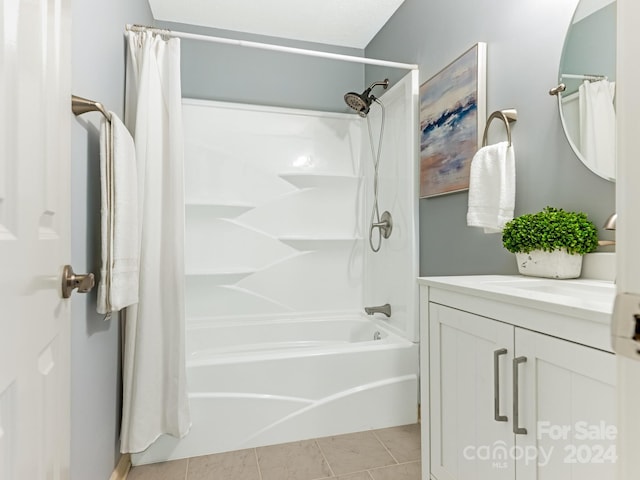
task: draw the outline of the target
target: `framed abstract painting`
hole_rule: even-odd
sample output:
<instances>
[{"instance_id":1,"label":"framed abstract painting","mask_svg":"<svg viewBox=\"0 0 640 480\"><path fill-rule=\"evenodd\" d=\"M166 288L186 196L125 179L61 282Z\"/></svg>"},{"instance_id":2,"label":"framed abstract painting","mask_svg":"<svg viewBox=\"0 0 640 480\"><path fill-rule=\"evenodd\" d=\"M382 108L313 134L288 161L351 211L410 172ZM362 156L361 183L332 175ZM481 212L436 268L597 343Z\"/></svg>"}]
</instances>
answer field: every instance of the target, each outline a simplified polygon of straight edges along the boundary
<instances>
[{"instance_id":1,"label":"framed abstract painting","mask_svg":"<svg viewBox=\"0 0 640 480\"><path fill-rule=\"evenodd\" d=\"M470 161L481 146L482 134L486 120L486 43L477 43L437 74L422 84L420 90L420 197L425 198L467 190L469 186Z\"/></svg>"}]
</instances>

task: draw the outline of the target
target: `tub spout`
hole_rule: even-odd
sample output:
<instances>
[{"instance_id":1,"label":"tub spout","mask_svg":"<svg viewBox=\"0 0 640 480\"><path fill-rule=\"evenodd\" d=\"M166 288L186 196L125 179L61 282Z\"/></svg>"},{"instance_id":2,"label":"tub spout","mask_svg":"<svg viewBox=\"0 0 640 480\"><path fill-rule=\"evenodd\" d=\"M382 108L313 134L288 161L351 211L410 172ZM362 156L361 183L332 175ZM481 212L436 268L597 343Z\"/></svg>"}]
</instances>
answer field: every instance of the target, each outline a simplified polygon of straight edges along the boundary
<instances>
[{"instance_id":1,"label":"tub spout","mask_svg":"<svg viewBox=\"0 0 640 480\"><path fill-rule=\"evenodd\" d=\"M375 313L382 313L388 317L392 316L391 315L391 308L390 304L385 304L380 306L368 307L363 308L368 315L372 315Z\"/></svg>"}]
</instances>

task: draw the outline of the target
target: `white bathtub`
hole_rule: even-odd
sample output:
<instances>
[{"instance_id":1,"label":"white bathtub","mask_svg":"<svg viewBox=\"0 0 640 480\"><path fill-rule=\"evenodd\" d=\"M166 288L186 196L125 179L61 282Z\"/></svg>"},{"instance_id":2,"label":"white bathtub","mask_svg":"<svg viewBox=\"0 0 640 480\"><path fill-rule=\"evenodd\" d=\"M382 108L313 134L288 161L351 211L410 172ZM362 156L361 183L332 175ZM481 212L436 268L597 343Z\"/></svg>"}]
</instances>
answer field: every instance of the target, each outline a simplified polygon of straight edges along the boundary
<instances>
[{"instance_id":1,"label":"white bathtub","mask_svg":"<svg viewBox=\"0 0 640 480\"><path fill-rule=\"evenodd\" d=\"M325 436L412 423L417 422L418 376L418 345L393 333L379 320L352 315L327 318L240 320L190 323L187 332L187 370L192 421L191 431L181 441L165 435L144 452L132 456L132 463L136 465Z\"/></svg>"}]
</instances>

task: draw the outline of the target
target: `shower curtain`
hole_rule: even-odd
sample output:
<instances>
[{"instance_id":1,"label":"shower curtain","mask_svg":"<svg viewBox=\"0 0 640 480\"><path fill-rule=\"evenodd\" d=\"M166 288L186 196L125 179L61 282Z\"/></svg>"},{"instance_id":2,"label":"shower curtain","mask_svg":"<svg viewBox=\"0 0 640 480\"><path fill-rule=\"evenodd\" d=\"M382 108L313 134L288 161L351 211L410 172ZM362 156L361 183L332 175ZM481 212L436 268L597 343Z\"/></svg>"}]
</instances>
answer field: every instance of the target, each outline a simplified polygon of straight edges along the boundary
<instances>
[{"instance_id":1,"label":"shower curtain","mask_svg":"<svg viewBox=\"0 0 640 480\"><path fill-rule=\"evenodd\" d=\"M190 428L185 366L184 271L184 223L183 146L180 73L180 39L165 39L160 35L149 32L128 32L128 54L125 122L135 140L138 172L139 200L140 277L139 303L127 308L124 322L123 413L121 433L121 452L142 452L163 433L182 438Z\"/></svg>"},{"instance_id":2,"label":"shower curtain","mask_svg":"<svg viewBox=\"0 0 640 480\"><path fill-rule=\"evenodd\" d=\"M593 82L585 81L579 88L580 138L580 150L589 165L593 166L598 172L608 178L615 178L616 138L616 117L614 103L615 83L603 80Z\"/></svg>"}]
</instances>

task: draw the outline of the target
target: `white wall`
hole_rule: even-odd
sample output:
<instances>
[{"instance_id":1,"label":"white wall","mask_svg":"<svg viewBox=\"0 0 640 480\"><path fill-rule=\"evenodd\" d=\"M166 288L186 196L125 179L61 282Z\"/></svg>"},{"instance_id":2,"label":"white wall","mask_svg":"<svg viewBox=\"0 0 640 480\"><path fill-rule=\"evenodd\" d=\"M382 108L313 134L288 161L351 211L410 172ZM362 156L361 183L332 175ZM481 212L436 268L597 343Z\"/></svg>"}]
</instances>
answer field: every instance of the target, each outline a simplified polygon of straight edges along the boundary
<instances>
[{"instance_id":1,"label":"white wall","mask_svg":"<svg viewBox=\"0 0 640 480\"><path fill-rule=\"evenodd\" d=\"M119 327L117 317L107 322L95 313L96 302L95 291L88 295L74 294L72 299L71 352L71 480L97 480L108 479L119 457L120 388L119 365ZM110 110L122 117L124 102L124 61L125 46L123 32L125 23L149 24L151 20L147 0L116 0L107 2L95 0L74 0L72 7L72 93L102 102ZM72 120L72 264L76 272L99 272L99 214L100 208L98 130L100 114L90 113Z\"/></svg>"}]
</instances>

